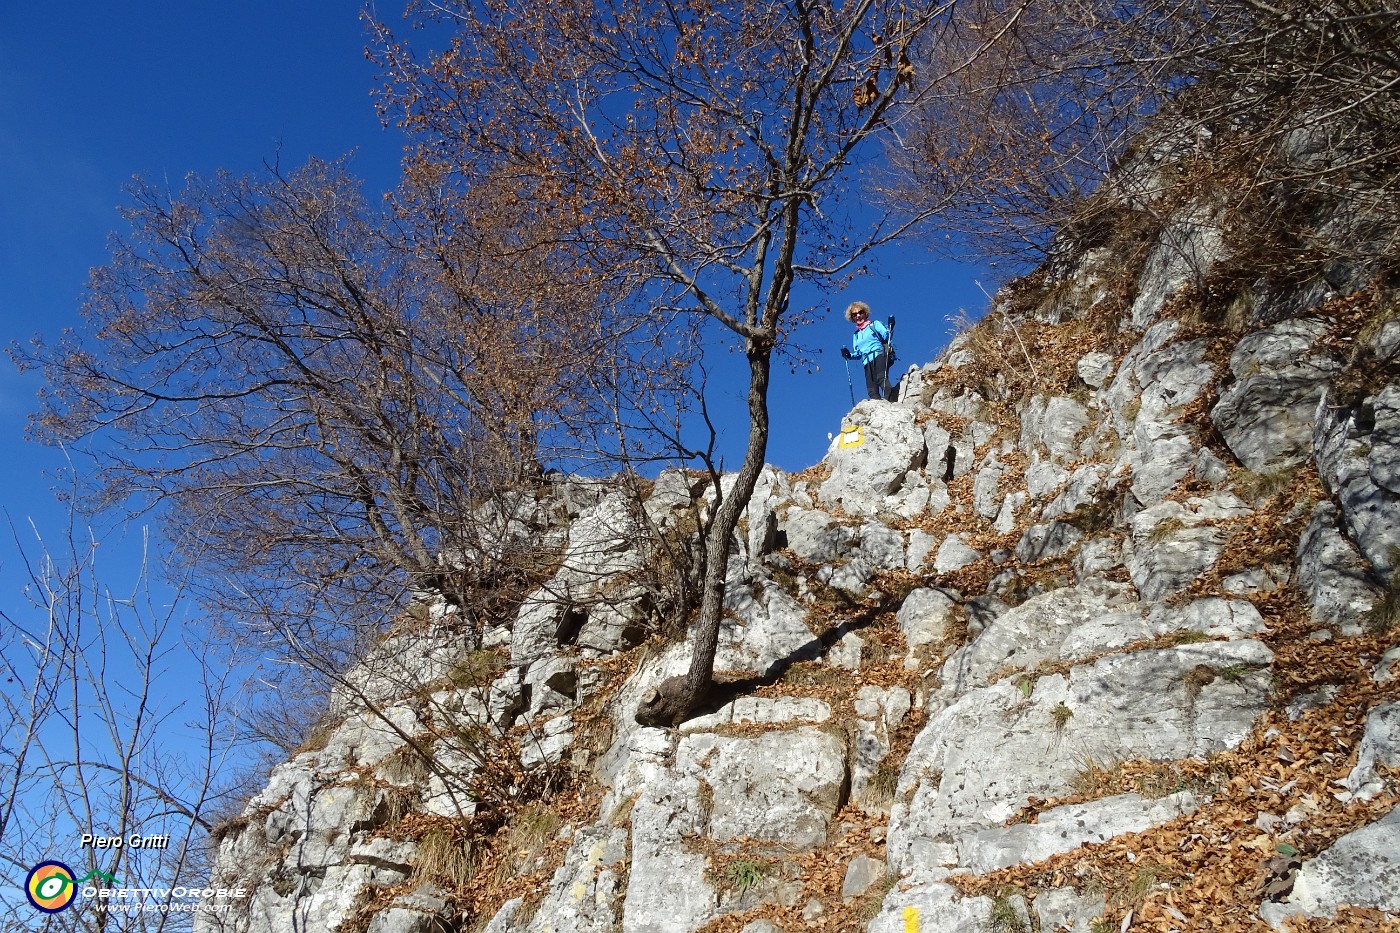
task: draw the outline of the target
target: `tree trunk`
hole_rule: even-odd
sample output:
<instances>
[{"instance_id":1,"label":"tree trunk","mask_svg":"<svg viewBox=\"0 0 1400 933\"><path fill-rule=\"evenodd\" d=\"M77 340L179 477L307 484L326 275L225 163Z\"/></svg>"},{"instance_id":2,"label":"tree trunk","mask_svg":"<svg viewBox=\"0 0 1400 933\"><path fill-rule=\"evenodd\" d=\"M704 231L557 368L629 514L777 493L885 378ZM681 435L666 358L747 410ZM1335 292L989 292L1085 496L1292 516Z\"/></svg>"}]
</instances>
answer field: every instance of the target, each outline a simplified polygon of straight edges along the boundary
<instances>
[{"instance_id":1,"label":"tree trunk","mask_svg":"<svg viewBox=\"0 0 1400 933\"><path fill-rule=\"evenodd\" d=\"M650 726L678 725L703 703L711 688L719 628L722 618L728 560L732 549L734 532L744 511L748 505L765 462L769 426L767 396L771 365L771 342L750 339L747 352L750 368L750 386L748 396L750 428L746 452L735 482L728 496L717 490L719 506L705 542L706 561L700 612L694 635L694 650L687 674L670 678L642 697L635 715L636 722Z\"/></svg>"}]
</instances>

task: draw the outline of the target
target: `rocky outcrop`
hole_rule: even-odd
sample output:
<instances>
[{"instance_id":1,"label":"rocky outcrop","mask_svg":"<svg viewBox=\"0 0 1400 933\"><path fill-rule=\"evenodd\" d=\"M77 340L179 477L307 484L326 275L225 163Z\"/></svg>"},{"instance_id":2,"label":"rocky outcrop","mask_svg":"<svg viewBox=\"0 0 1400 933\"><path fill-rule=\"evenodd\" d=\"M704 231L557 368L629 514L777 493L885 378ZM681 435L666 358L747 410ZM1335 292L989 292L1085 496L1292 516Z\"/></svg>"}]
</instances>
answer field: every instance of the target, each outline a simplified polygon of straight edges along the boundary
<instances>
[{"instance_id":1,"label":"rocky outcrop","mask_svg":"<svg viewBox=\"0 0 1400 933\"><path fill-rule=\"evenodd\" d=\"M640 696L688 667L692 647L649 575L662 536L685 538L713 502L705 478L669 470L635 497L606 482L560 482L533 504L561 554L559 566L505 618L485 620L485 652L444 612L391 633L347 676L319 745L285 762L220 835L214 881L248 885L251 897L198 920L198 929L267 933L288 930L688 933L692 931L1208 929L1217 917L1282 928L1292 917L1399 918L1400 631L1400 386L1395 296L1380 279L1341 296L1315 282L1252 283L1242 319L1211 306L1210 277L1233 261L1226 215L1206 193L1172 210L1147 249L1120 256L1108 245L1070 255L996 298L997 313L905 379L900 403L863 401L847 415L819 471L800 477L765 468L729 566L713 703L673 730L642 727L632 715ZM986 351L1003 341L1027 347L1025 372L989 371Z\"/></svg>"}]
</instances>

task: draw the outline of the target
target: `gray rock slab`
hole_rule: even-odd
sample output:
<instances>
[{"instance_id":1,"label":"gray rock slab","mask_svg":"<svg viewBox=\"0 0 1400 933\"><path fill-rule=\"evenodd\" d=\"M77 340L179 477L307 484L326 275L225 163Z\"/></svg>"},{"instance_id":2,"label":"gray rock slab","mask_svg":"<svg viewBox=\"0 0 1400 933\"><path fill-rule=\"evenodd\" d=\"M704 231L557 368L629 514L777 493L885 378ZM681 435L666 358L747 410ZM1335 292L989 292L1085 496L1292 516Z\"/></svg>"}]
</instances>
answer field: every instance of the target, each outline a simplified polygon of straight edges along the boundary
<instances>
[{"instance_id":1,"label":"gray rock slab","mask_svg":"<svg viewBox=\"0 0 1400 933\"><path fill-rule=\"evenodd\" d=\"M1373 399L1374 426L1370 436L1370 450L1367 457L1371 479L1376 485L1392 494L1400 495L1400 385L1390 384Z\"/></svg>"},{"instance_id":2,"label":"gray rock slab","mask_svg":"<svg viewBox=\"0 0 1400 933\"><path fill-rule=\"evenodd\" d=\"M1372 566L1378 580L1388 580L1400 567L1400 497L1375 483L1370 469L1371 435L1360 420L1358 412L1332 408L1325 401L1319 407L1313 438L1319 470L1329 490L1333 492L1341 507L1345 531Z\"/></svg>"},{"instance_id":3,"label":"gray rock slab","mask_svg":"<svg viewBox=\"0 0 1400 933\"><path fill-rule=\"evenodd\" d=\"M1124 564L1122 542L1115 538L1099 537L1082 542L1079 548L1074 554L1073 563L1076 579L1081 585L1103 576Z\"/></svg>"},{"instance_id":4,"label":"gray rock slab","mask_svg":"<svg viewBox=\"0 0 1400 933\"><path fill-rule=\"evenodd\" d=\"M569 527L568 544L561 563L564 569L582 579L590 580L635 568L637 564L634 554L640 530L625 492L610 492L597 504L583 512Z\"/></svg>"},{"instance_id":5,"label":"gray rock slab","mask_svg":"<svg viewBox=\"0 0 1400 933\"><path fill-rule=\"evenodd\" d=\"M746 674L765 674L775 665L792 659L820 657L821 643L805 624L806 612L791 595L739 558L730 562L725 601L726 614L720 629L715 670ZM614 743L597 761L594 774L610 789L604 807L616 807L669 773L666 765L674 749L667 730L639 726L631 716L642 696L667 678L687 672L693 647L690 640L667 647L657 658L643 665L628 679L612 704Z\"/></svg>"},{"instance_id":6,"label":"gray rock slab","mask_svg":"<svg viewBox=\"0 0 1400 933\"><path fill-rule=\"evenodd\" d=\"M367 704L382 705L416 691L423 685L446 677L456 665L474 646L468 632L454 632L449 628L436 627L430 630L405 632L389 635L345 674L346 685L332 690L330 709L331 716L342 716Z\"/></svg>"},{"instance_id":7,"label":"gray rock slab","mask_svg":"<svg viewBox=\"0 0 1400 933\"><path fill-rule=\"evenodd\" d=\"M1088 584L1061 588L1032 598L991 620L973 642L953 654L942 668L941 681L959 690L984 684L993 673L1003 668L1031 669L1043 661L1065 657L1082 657L1132 641L1148 633L1142 622L1142 607L1133 599L1130 586L1096 581ZM1074 642L1067 650L1065 643L1073 638Z\"/></svg>"},{"instance_id":8,"label":"gray rock slab","mask_svg":"<svg viewBox=\"0 0 1400 933\"><path fill-rule=\"evenodd\" d=\"M858 553L873 567L886 570L899 569L905 567L905 549L904 536L899 532L880 523L871 522L861 526Z\"/></svg>"},{"instance_id":9,"label":"gray rock slab","mask_svg":"<svg viewBox=\"0 0 1400 933\"><path fill-rule=\"evenodd\" d=\"M840 435L834 439L825 459L831 470L831 476L820 486L819 497L829 506L839 505L850 515L873 515L880 510L886 497L898 492L909 472L923 466L926 451L923 432L915 422L915 413L910 409L875 400L868 400L858 404L847 416L845 424L860 429L862 441L858 446L842 447Z\"/></svg>"},{"instance_id":10,"label":"gray rock slab","mask_svg":"<svg viewBox=\"0 0 1400 933\"><path fill-rule=\"evenodd\" d=\"M1043 446L1052 459L1069 459L1077 452L1079 434L1090 424L1090 417L1086 408L1075 400L1061 396L1035 396L1031 400L1021 418L1021 450L1031 451Z\"/></svg>"},{"instance_id":11,"label":"gray rock slab","mask_svg":"<svg viewBox=\"0 0 1400 933\"><path fill-rule=\"evenodd\" d=\"M886 874L885 864L862 854L852 859L848 865L843 881L841 892L843 901L848 901L860 896L883 880Z\"/></svg>"},{"instance_id":12,"label":"gray rock slab","mask_svg":"<svg viewBox=\"0 0 1400 933\"><path fill-rule=\"evenodd\" d=\"M645 593L633 589L627 599L619 599L617 578L641 571L646 563L640 545L645 539L625 493L613 491L585 510L569 525L567 542L558 573L523 600L512 631L511 660L517 667L540 659L557 650L575 618L581 613L585 620L594 606L611 607L611 611L599 611L589 638L597 643L594 650L611 651L630 640L629 633L646 610L637 603L645 601Z\"/></svg>"},{"instance_id":13,"label":"gray rock slab","mask_svg":"<svg viewBox=\"0 0 1400 933\"><path fill-rule=\"evenodd\" d=\"M1378 683L1387 683L1396 679L1400 679L1400 645L1385 652L1375 667L1372 674L1373 680Z\"/></svg>"},{"instance_id":14,"label":"gray rock slab","mask_svg":"<svg viewBox=\"0 0 1400 933\"><path fill-rule=\"evenodd\" d=\"M411 872L417 857L417 844L409 839L399 840L376 836L370 836L353 842L349 850L349 859L351 863L368 865L400 874L406 878Z\"/></svg>"},{"instance_id":15,"label":"gray rock slab","mask_svg":"<svg viewBox=\"0 0 1400 933\"><path fill-rule=\"evenodd\" d=\"M1144 510L1132 519L1133 553L1127 562L1130 575L1143 599L1155 602L1185 588L1218 559L1227 537L1223 530L1206 523L1214 513L1210 510L1167 500Z\"/></svg>"},{"instance_id":16,"label":"gray rock slab","mask_svg":"<svg viewBox=\"0 0 1400 933\"><path fill-rule=\"evenodd\" d=\"M1384 323L1371 340L1371 345L1379 359L1388 360L1400 353L1400 319L1393 319Z\"/></svg>"},{"instance_id":17,"label":"gray rock slab","mask_svg":"<svg viewBox=\"0 0 1400 933\"><path fill-rule=\"evenodd\" d=\"M1229 467L1208 448L1203 447L1198 453L1193 468L1195 476L1214 486L1221 486L1229 479Z\"/></svg>"},{"instance_id":18,"label":"gray rock slab","mask_svg":"<svg viewBox=\"0 0 1400 933\"><path fill-rule=\"evenodd\" d=\"M1155 320L1167 298L1188 283L1197 280L1228 254L1218 209L1203 203L1186 207L1176 213L1159 236L1157 244L1150 253L1139 276L1137 294L1130 312L1134 327L1143 328Z\"/></svg>"},{"instance_id":19,"label":"gray rock slab","mask_svg":"<svg viewBox=\"0 0 1400 933\"><path fill-rule=\"evenodd\" d=\"M943 591L929 588L919 588L909 592L896 614L896 618L907 644L912 657L919 657L927 653L928 646L941 642L945 635L947 625L957 610L956 600Z\"/></svg>"},{"instance_id":20,"label":"gray rock slab","mask_svg":"<svg viewBox=\"0 0 1400 933\"><path fill-rule=\"evenodd\" d=\"M364 894L372 887L388 886L381 882L376 869L361 865L334 865L327 868L323 876L317 879L317 889L307 897L297 897L295 906L282 908L282 914L265 917L263 922L271 924L260 928L271 930L288 930L287 917L296 917L292 928L330 930L336 929L359 910Z\"/></svg>"},{"instance_id":21,"label":"gray rock slab","mask_svg":"<svg viewBox=\"0 0 1400 933\"><path fill-rule=\"evenodd\" d=\"M864 558L856 557L840 565L826 565L819 569L817 576L820 581L835 589L840 590L857 599L863 598L866 593L866 584L875 576L875 569Z\"/></svg>"},{"instance_id":22,"label":"gray rock slab","mask_svg":"<svg viewBox=\"0 0 1400 933\"><path fill-rule=\"evenodd\" d=\"M391 907L374 915L369 924L367 933L430 933L441 928L443 922L435 915L398 907Z\"/></svg>"},{"instance_id":23,"label":"gray rock slab","mask_svg":"<svg viewBox=\"0 0 1400 933\"><path fill-rule=\"evenodd\" d=\"M1327 850L1303 864L1286 905L1266 905L1261 914L1278 929L1284 929L1285 917L1300 914L1311 917L1333 917L1340 906L1373 908L1400 915L1400 807L1380 820L1343 836Z\"/></svg>"},{"instance_id":24,"label":"gray rock slab","mask_svg":"<svg viewBox=\"0 0 1400 933\"><path fill-rule=\"evenodd\" d=\"M853 671L859 670L862 664L865 646L865 641L853 632L846 632L826 651L825 662L830 666Z\"/></svg>"},{"instance_id":25,"label":"gray rock slab","mask_svg":"<svg viewBox=\"0 0 1400 933\"><path fill-rule=\"evenodd\" d=\"M1131 439L1134 435L1134 424L1141 407L1141 387L1136 366L1146 357L1169 345L1180 326L1175 320L1166 320L1152 325L1145 330L1138 342L1124 358L1108 387L1099 393L1110 409L1114 426L1121 436Z\"/></svg>"},{"instance_id":26,"label":"gray rock slab","mask_svg":"<svg viewBox=\"0 0 1400 933\"><path fill-rule=\"evenodd\" d=\"M1053 461L1039 459L1038 455L1034 455L1032 464L1025 470L1026 491L1031 498L1039 500L1049 499L1069 480L1069 471Z\"/></svg>"},{"instance_id":27,"label":"gray rock slab","mask_svg":"<svg viewBox=\"0 0 1400 933\"><path fill-rule=\"evenodd\" d=\"M1214 367L1204 360L1209 342L1201 339L1166 344L1134 360L1133 371L1141 391L1139 398L1139 415L1134 430L1139 446L1163 436L1177 433L1177 429L1168 426L1178 423L1182 409L1198 398L1215 373Z\"/></svg>"},{"instance_id":28,"label":"gray rock slab","mask_svg":"<svg viewBox=\"0 0 1400 933\"><path fill-rule=\"evenodd\" d=\"M908 690L902 687L884 688L865 686L859 690L855 703L855 745L851 770L851 800L868 813L884 813L888 811L891 787L881 788L874 779L891 751L893 733L898 729L911 709L912 698Z\"/></svg>"},{"instance_id":29,"label":"gray rock slab","mask_svg":"<svg viewBox=\"0 0 1400 933\"><path fill-rule=\"evenodd\" d=\"M523 898L517 897L509 900L500 908L483 929L481 933L515 933L515 919L523 903Z\"/></svg>"},{"instance_id":30,"label":"gray rock slab","mask_svg":"<svg viewBox=\"0 0 1400 933\"><path fill-rule=\"evenodd\" d=\"M346 861L353 834L371 826L375 810L373 793L357 786L316 782L299 786L290 799L266 817L265 830L268 841L288 839L294 840L289 858L303 869L321 868Z\"/></svg>"},{"instance_id":31,"label":"gray rock slab","mask_svg":"<svg viewBox=\"0 0 1400 933\"><path fill-rule=\"evenodd\" d=\"M989 454L979 467L973 483L973 506L978 515L988 519L994 519L998 514L1005 491L1002 483L1003 477L1009 469L997 459L994 454Z\"/></svg>"},{"instance_id":32,"label":"gray rock slab","mask_svg":"<svg viewBox=\"0 0 1400 933\"><path fill-rule=\"evenodd\" d=\"M340 761L362 765L375 765L404 745L406 741L424 728L415 710L406 704L398 704L372 710L361 708L354 710L332 734L322 755L323 765L333 761Z\"/></svg>"},{"instance_id":33,"label":"gray rock slab","mask_svg":"<svg viewBox=\"0 0 1400 933\"><path fill-rule=\"evenodd\" d=\"M909 542L906 559L906 568L916 572L920 569L925 560L938 542L937 537L916 528L909 533Z\"/></svg>"},{"instance_id":34,"label":"gray rock slab","mask_svg":"<svg viewBox=\"0 0 1400 933\"><path fill-rule=\"evenodd\" d=\"M653 521L658 521L663 514L676 510L685 510L691 507L705 486L705 482L680 469L666 469L657 475L644 506Z\"/></svg>"},{"instance_id":35,"label":"gray rock slab","mask_svg":"<svg viewBox=\"0 0 1400 933\"><path fill-rule=\"evenodd\" d=\"M469 818L475 814L475 798L468 784L478 765L477 749L464 749L457 744L440 743L434 750L436 768L422 785L420 809L424 812L453 819Z\"/></svg>"},{"instance_id":36,"label":"gray rock slab","mask_svg":"<svg viewBox=\"0 0 1400 933\"><path fill-rule=\"evenodd\" d=\"M1105 384L1113 373L1114 365L1113 357L1106 353L1095 351L1084 355L1076 362L1076 372L1084 383L1092 388L1100 388Z\"/></svg>"},{"instance_id":37,"label":"gray rock slab","mask_svg":"<svg viewBox=\"0 0 1400 933\"><path fill-rule=\"evenodd\" d=\"M487 700L488 715L491 722L502 729L508 728L527 707L522 676L524 672L524 667L510 669L492 682L489 688Z\"/></svg>"},{"instance_id":38,"label":"gray rock slab","mask_svg":"<svg viewBox=\"0 0 1400 933\"><path fill-rule=\"evenodd\" d=\"M960 389L942 388L932 396L928 404L930 409L963 418L976 419L983 417L987 410L987 401L981 394L969 389Z\"/></svg>"},{"instance_id":39,"label":"gray rock slab","mask_svg":"<svg viewBox=\"0 0 1400 933\"><path fill-rule=\"evenodd\" d=\"M1185 434L1142 441L1138 449L1140 454L1133 462L1131 488L1135 499L1143 505L1152 505L1161 502L1194 467L1197 457L1196 442L1192 436ZM1139 416L1139 429L1143 424L1143 418Z\"/></svg>"},{"instance_id":40,"label":"gray rock slab","mask_svg":"<svg viewBox=\"0 0 1400 933\"><path fill-rule=\"evenodd\" d=\"M556 764L563 760L565 754L574 742L574 723L571 716L561 715L532 727L526 736L520 740L520 761L523 768L530 771L546 764Z\"/></svg>"},{"instance_id":41,"label":"gray rock slab","mask_svg":"<svg viewBox=\"0 0 1400 933\"><path fill-rule=\"evenodd\" d=\"M652 631L656 616L654 594L642 585L625 582L616 586L598 586L589 593L585 619L573 642L579 647L605 654L628 649L636 645ZM771 549L772 537L771 533L762 550L748 552L762 554Z\"/></svg>"},{"instance_id":42,"label":"gray rock slab","mask_svg":"<svg viewBox=\"0 0 1400 933\"><path fill-rule=\"evenodd\" d=\"M831 708L826 702L814 697L742 697L727 704L714 713L686 721L680 727L681 733L712 731L724 725L749 723L758 724L779 724L797 722L825 722L831 718Z\"/></svg>"},{"instance_id":43,"label":"gray rock slab","mask_svg":"<svg viewBox=\"0 0 1400 933\"><path fill-rule=\"evenodd\" d=\"M1089 464L1078 468L1069 474L1068 483L1062 491L1042 507L1041 518L1047 519L1068 515L1081 506L1096 502L1103 491L1106 466L1098 464Z\"/></svg>"},{"instance_id":44,"label":"gray rock slab","mask_svg":"<svg viewBox=\"0 0 1400 933\"><path fill-rule=\"evenodd\" d=\"M770 920L764 919L759 919L751 922L742 928L741 933L783 933L782 929Z\"/></svg>"},{"instance_id":45,"label":"gray rock slab","mask_svg":"<svg viewBox=\"0 0 1400 933\"><path fill-rule=\"evenodd\" d=\"M1105 914L1106 904L1103 894L1079 894L1071 888L1055 888L1040 892L1035 898L1033 906L1040 924L1041 933L1091 933L1091 923Z\"/></svg>"},{"instance_id":46,"label":"gray rock slab","mask_svg":"<svg viewBox=\"0 0 1400 933\"><path fill-rule=\"evenodd\" d=\"M962 898L956 889L940 880L925 880L920 878L911 882L907 880L895 886L886 898L881 910L866 927L866 933L907 933L911 930L945 933L986 933L991 929L992 899L985 897Z\"/></svg>"},{"instance_id":47,"label":"gray rock slab","mask_svg":"<svg viewBox=\"0 0 1400 933\"><path fill-rule=\"evenodd\" d=\"M1110 656L1072 668L1070 674L1040 677L1029 696L1008 681L968 691L929 719L903 765L891 818L887 849L892 867L901 872L923 865L955 867L959 857L948 841L1000 825L1032 796L1066 795L1084 762L1141 757L1170 760L1233 747L1248 735L1256 716L1267 708L1271 694L1269 648L1255 641L1203 643ZM1232 677L1214 676L1227 668L1235 672ZM1208 669L1212 677L1202 683L1201 669Z\"/></svg>"},{"instance_id":48,"label":"gray rock slab","mask_svg":"<svg viewBox=\"0 0 1400 933\"><path fill-rule=\"evenodd\" d=\"M961 534L952 534L947 537L940 546L935 557L934 566L935 572L940 574L954 571L970 565L981 559L982 554L967 544Z\"/></svg>"},{"instance_id":49,"label":"gray rock slab","mask_svg":"<svg viewBox=\"0 0 1400 933\"><path fill-rule=\"evenodd\" d=\"M1385 782L1377 767L1400 768L1400 701L1377 705L1369 712L1365 731L1357 752L1357 764L1345 780L1347 790L1354 799L1368 800L1385 790Z\"/></svg>"},{"instance_id":50,"label":"gray rock slab","mask_svg":"<svg viewBox=\"0 0 1400 933\"><path fill-rule=\"evenodd\" d=\"M1008 534L1016 528L1018 523L1017 515L1026 505L1030 498L1026 492L1018 490L1013 490L1005 495L1001 503L1000 509L994 522L994 527L999 534Z\"/></svg>"},{"instance_id":51,"label":"gray rock slab","mask_svg":"<svg viewBox=\"0 0 1400 933\"><path fill-rule=\"evenodd\" d=\"M895 492L887 496L875 511L881 514L891 514L906 519L936 515L948 507L950 500L941 482L931 484L920 469L911 469Z\"/></svg>"},{"instance_id":52,"label":"gray rock slab","mask_svg":"<svg viewBox=\"0 0 1400 933\"><path fill-rule=\"evenodd\" d=\"M527 713L527 719L533 719L539 716L573 708L577 705L578 693L578 678L575 661L571 657L555 655L542 659L531 664L524 670L523 681L529 688L530 702Z\"/></svg>"},{"instance_id":53,"label":"gray rock slab","mask_svg":"<svg viewBox=\"0 0 1400 933\"><path fill-rule=\"evenodd\" d=\"M856 529L841 525L828 513L818 510L793 507L789 509L779 523L779 529L786 534L787 544L800 559L812 562L826 562L846 558L854 547L858 539L858 533Z\"/></svg>"},{"instance_id":54,"label":"gray rock slab","mask_svg":"<svg viewBox=\"0 0 1400 933\"><path fill-rule=\"evenodd\" d=\"M1343 635L1356 635L1362 632L1361 617L1377 600L1378 592L1370 580L1367 566L1355 546L1344 534L1340 526L1340 511L1329 501L1318 503L1298 543L1296 581L1308 598L1314 620L1340 626Z\"/></svg>"},{"instance_id":55,"label":"gray rock slab","mask_svg":"<svg viewBox=\"0 0 1400 933\"><path fill-rule=\"evenodd\" d=\"M703 833L706 826L699 781L692 775L670 773L666 779L648 783L631 811L631 863L622 912L623 933L676 933L698 929L718 914L718 896L706 877L706 857L686 847L685 837Z\"/></svg>"},{"instance_id":56,"label":"gray rock slab","mask_svg":"<svg viewBox=\"0 0 1400 933\"><path fill-rule=\"evenodd\" d=\"M1176 632L1193 631L1215 638L1244 639L1263 632L1266 626L1258 610L1247 600L1236 600L1213 597L1208 597L1179 605L1168 603L1156 605L1148 615L1146 622L1150 635L1158 636Z\"/></svg>"},{"instance_id":57,"label":"gray rock slab","mask_svg":"<svg viewBox=\"0 0 1400 933\"><path fill-rule=\"evenodd\" d=\"M1016 558L1023 562L1031 562L1056 558L1068 553L1084 536L1083 532L1073 525L1059 520L1046 523L1033 525L1026 529L1015 549Z\"/></svg>"},{"instance_id":58,"label":"gray rock slab","mask_svg":"<svg viewBox=\"0 0 1400 933\"><path fill-rule=\"evenodd\" d=\"M706 829L708 836L721 841L747 836L802 848L824 843L830 819L841 803L847 779L844 741L832 733L810 726L771 732L750 738L720 736L710 733L690 734L681 739L676 752L677 770L704 782L710 789L712 803Z\"/></svg>"},{"instance_id":59,"label":"gray rock slab","mask_svg":"<svg viewBox=\"0 0 1400 933\"><path fill-rule=\"evenodd\" d=\"M625 871L628 852L627 830L606 825L583 827L575 833L563 864L552 877L548 891L525 930L529 933L552 933L557 930L575 933L614 933L619 920L614 909L617 894L626 879Z\"/></svg>"},{"instance_id":60,"label":"gray rock slab","mask_svg":"<svg viewBox=\"0 0 1400 933\"><path fill-rule=\"evenodd\" d=\"M807 625L807 612L787 591L766 577L758 577L748 581L731 571L724 604L727 614L720 628L716 669L765 674L778 662L801 657L816 657L820 652L820 642Z\"/></svg>"},{"instance_id":61,"label":"gray rock slab","mask_svg":"<svg viewBox=\"0 0 1400 933\"><path fill-rule=\"evenodd\" d=\"M1158 800L1150 800L1135 794L1113 796L1082 804L1066 805L1042 812L1035 823L981 830L959 840L960 862L975 874L982 874L1001 868L1040 861L1059 853L1070 851L1084 844L1103 842L1117 835L1140 832L1195 810L1195 796L1183 791Z\"/></svg>"},{"instance_id":62,"label":"gray rock slab","mask_svg":"<svg viewBox=\"0 0 1400 933\"><path fill-rule=\"evenodd\" d=\"M1284 321L1244 337L1231 354L1230 367L1236 379L1222 394L1210 417L1233 453L1250 470L1265 474L1300 462L1311 450L1314 414L1327 383L1341 365L1330 357L1310 355L1309 351L1330 326L1325 320L1304 318Z\"/></svg>"},{"instance_id":63,"label":"gray rock slab","mask_svg":"<svg viewBox=\"0 0 1400 933\"><path fill-rule=\"evenodd\" d=\"M518 610L511 637L511 661L513 665L523 666L548 656L558 648L565 614L570 608L568 589L561 581L551 581L529 594L522 602Z\"/></svg>"}]
</instances>

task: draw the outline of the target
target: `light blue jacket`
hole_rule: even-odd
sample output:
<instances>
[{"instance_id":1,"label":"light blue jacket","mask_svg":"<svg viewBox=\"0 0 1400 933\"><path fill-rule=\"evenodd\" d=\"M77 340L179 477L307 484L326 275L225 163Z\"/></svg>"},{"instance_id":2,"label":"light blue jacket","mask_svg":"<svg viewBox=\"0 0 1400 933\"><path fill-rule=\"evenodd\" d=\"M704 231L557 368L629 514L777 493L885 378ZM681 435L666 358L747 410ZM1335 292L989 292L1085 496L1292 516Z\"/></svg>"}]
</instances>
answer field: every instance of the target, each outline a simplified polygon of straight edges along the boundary
<instances>
[{"instance_id":1,"label":"light blue jacket","mask_svg":"<svg viewBox=\"0 0 1400 933\"><path fill-rule=\"evenodd\" d=\"M884 349L890 338L889 332L886 325L878 321L872 320L865 328L857 330L853 336L851 345L853 354L864 363L868 363L875 359Z\"/></svg>"}]
</instances>

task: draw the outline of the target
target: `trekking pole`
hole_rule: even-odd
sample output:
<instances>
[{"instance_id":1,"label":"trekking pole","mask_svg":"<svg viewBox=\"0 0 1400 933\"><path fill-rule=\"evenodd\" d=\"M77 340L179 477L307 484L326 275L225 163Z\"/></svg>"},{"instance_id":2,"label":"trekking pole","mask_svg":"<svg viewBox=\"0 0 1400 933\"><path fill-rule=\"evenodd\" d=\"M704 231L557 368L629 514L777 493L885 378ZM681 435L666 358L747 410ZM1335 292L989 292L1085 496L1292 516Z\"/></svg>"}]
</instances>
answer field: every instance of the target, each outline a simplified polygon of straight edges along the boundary
<instances>
[{"instance_id":1,"label":"trekking pole","mask_svg":"<svg viewBox=\"0 0 1400 933\"><path fill-rule=\"evenodd\" d=\"M850 393L852 407L854 407L856 403L849 367L850 359L843 356L848 383L848 389Z\"/></svg>"},{"instance_id":2,"label":"trekking pole","mask_svg":"<svg viewBox=\"0 0 1400 933\"><path fill-rule=\"evenodd\" d=\"M891 393L890 374L890 369L893 364L892 354L893 344L893 332L896 321L895 316L889 315L886 321L886 328L887 338L885 343L886 361L882 397L888 400Z\"/></svg>"}]
</instances>

